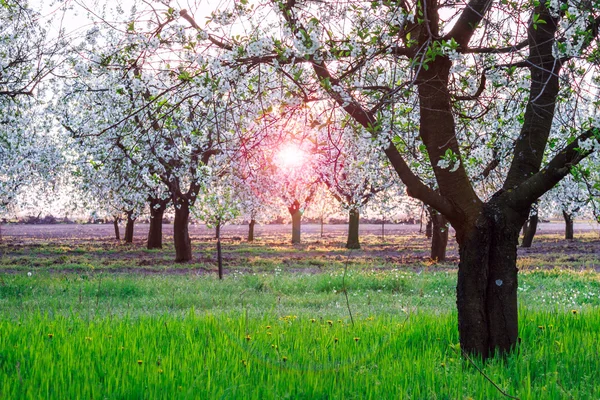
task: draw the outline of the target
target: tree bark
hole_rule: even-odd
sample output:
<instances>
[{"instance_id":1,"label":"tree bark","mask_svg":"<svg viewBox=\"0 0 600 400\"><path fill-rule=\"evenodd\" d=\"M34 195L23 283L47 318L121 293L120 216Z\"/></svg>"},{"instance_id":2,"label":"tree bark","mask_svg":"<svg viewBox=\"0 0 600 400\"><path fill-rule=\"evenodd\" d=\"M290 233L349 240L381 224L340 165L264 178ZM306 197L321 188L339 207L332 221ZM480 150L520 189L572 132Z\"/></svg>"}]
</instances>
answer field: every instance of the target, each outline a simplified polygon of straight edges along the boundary
<instances>
[{"instance_id":1,"label":"tree bark","mask_svg":"<svg viewBox=\"0 0 600 400\"><path fill-rule=\"evenodd\" d=\"M300 209L300 204L298 200L295 200L292 204L288 209L291 215L292 219L292 244L299 244L301 241L301 219L302 213Z\"/></svg>"},{"instance_id":2,"label":"tree bark","mask_svg":"<svg viewBox=\"0 0 600 400\"><path fill-rule=\"evenodd\" d=\"M499 211L497 207L488 203L484 205L484 210L480 215L476 223L457 233L460 257L457 287L457 299L459 330L461 349L468 353L484 359L499 354L506 354L514 348L518 340L517 275L516 261L519 233L523 218L510 210ZM510 219L505 216L512 215Z\"/></svg>"},{"instance_id":3,"label":"tree bark","mask_svg":"<svg viewBox=\"0 0 600 400\"><path fill-rule=\"evenodd\" d=\"M524 235L521 247L530 248L537 230L538 220L538 216L537 212L532 212L528 220L525 224L525 228L523 234Z\"/></svg>"},{"instance_id":4,"label":"tree bark","mask_svg":"<svg viewBox=\"0 0 600 400\"><path fill-rule=\"evenodd\" d=\"M113 218L113 223L115 235L116 240L120 240L119 221L119 217L117 216Z\"/></svg>"},{"instance_id":5,"label":"tree bark","mask_svg":"<svg viewBox=\"0 0 600 400\"><path fill-rule=\"evenodd\" d=\"M252 218L249 224L248 237L247 241L249 242L253 242L254 240L254 228L256 223L257 222L253 219Z\"/></svg>"},{"instance_id":6,"label":"tree bark","mask_svg":"<svg viewBox=\"0 0 600 400\"><path fill-rule=\"evenodd\" d=\"M176 254L175 262L186 262L192 260L192 251L188 228L189 222L189 204L184 200L180 200L176 205L175 209L174 230L174 242Z\"/></svg>"},{"instance_id":7,"label":"tree bark","mask_svg":"<svg viewBox=\"0 0 600 400\"><path fill-rule=\"evenodd\" d=\"M133 211L128 211L126 212L127 216L127 220L126 224L125 235L124 237L125 243L132 243L133 241L135 218L133 218Z\"/></svg>"},{"instance_id":8,"label":"tree bark","mask_svg":"<svg viewBox=\"0 0 600 400\"><path fill-rule=\"evenodd\" d=\"M563 210L562 212L564 220L565 220L565 239L568 240L573 240L574 238L574 230L573 223L574 223L572 214L568 213L567 212Z\"/></svg>"},{"instance_id":9,"label":"tree bark","mask_svg":"<svg viewBox=\"0 0 600 400\"><path fill-rule=\"evenodd\" d=\"M430 214L432 223L432 234L431 255L431 259L436 262L446 261L446 252L448 240L448 232L449 230L446 217L434 210L431 210Z\"/></svg>"},{"instance_id":10,"label":"tree bark","mask_svg":"<svg viewBox=\"0 0 600 400\"><path fill-rule=\"evenodd\" d=\"M156 203L150 202L150 224L148 233L147 246L148 249L162 249L162 230L163 218L164 212L166 208L166 204ZM158 204L158 207L154 207L157 205Z\"/></svg>"},{"instance_id":11,"label":"tree bark","mask_svg":"<svg viewBox=\"0 0 600 400\"><path fill-rule=\"evenodd\" d=\"M425 233L426 238L431 239L433 235L433 220L430 214L428 213L426 226Z\"/></svg>"},{"instance_id":12,"label":"tree bark","mask_svg":"<svg viewBox=\"0 0 600 400\"><path fill-rule=\"evenodd\" d=\"M359 232L359 227L360 215L358 209L351 209L349 212L349 221L348 236L346 246L346 248L351 249L360 249Z\"/></svg>"}]
</instances>

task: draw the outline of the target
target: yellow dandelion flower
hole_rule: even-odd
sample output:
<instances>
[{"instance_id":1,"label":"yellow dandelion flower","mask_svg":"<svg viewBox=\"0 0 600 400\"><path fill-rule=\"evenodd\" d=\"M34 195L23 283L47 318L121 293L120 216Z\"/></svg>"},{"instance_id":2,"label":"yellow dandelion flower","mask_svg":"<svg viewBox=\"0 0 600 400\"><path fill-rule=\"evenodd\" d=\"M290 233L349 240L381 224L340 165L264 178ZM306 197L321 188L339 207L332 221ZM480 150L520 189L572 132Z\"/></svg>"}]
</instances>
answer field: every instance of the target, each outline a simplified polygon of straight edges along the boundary
<instances>
[{"instance_id":1,"label":"yellow dandelion flower","mask_svg":"<svg viewBox=\"0 0 600 400\"><path fill-rule=\"evenodd\" d=\"M54 335L53 333L49 333L48 336L49 339L52 339Z\"/></svg>"},{"instance_id":2,"label":"yellow dandelion flower","mask_svg":"<svg viewBox=\"0 0 600 400\"><path fill-rule=\"evenodd\" d=\"M248 335L244 338L248 341L252 340L251 339L251 336L249 335Z\"/></svg>"},{"instance_id":3,"label":"yellow dandelion flower","mask_svg":"<svg viewBox=\"0 0 600 400\"><path fill-rule=\"evenodd\" d=\"M575 315L579 312L578 311L574 309L570 312L573 312L571 313Z\"/></svg>"},{"instance_id":4,"label":"yellow dandelion flower","mask_svg":"<svg viewBox=\"0 0 600 400\"><path fill-rule=\"evenodd\" d=\"M158 372L160 374L162 374L164 372L162 368L161 370L159 367Z\"/></svg>"},{"instance_id":5,"label":"yellow dandelion flower","mask_svg":"<svg viewBox=\"0 0 600 400\"><path fill-rule=\"evenodd\" d=\"M271 327L272 326L268 325L267 324L266 329L271 329Z\"/></svg>"},{"instance_id":6,"label":"yellow dandelion flower","mask_svg":"<svg viewBox=\"0 0 600 400\"><path fill-rule=\"evenodd\" d=\"M287 362L288 358L285 356L283 356L282 359L283 362Z\"/></svg>"},{"instance_id":7,"label":"yellow dandelion flower","mask_svg":"<svg viewBox=\"0 0 600 400\"><path fill-rule=\"evenodd\" d=\"M354 337L354 341L357 342L361 339L358 337Z\"/></svg>"},{"instance_id":8,"label":"yellow dandelion flower","mask_svg":"<svg viewBox=\"0 0 600 400\"><path fill-rule=\"evenodd\" d=\"M543 330L545 329L545 326L540 326L542 325L538 326L538 329Z\"/></svg>"},{"instance_id":9,"label":"yellow dandelion flower","mask_svg":"<svg viewBox=\"0 0 600 400\"><path fill-rule=\"evenodd\" d=\"M269 331L268 333L267 331L267 335L271 335L273 334Z\"/></svg>"},{"instance_id":10,"label":"yellow dandelion flower","mask_svg":"<svg viewBox=\"0 0 600 400\"><path fill-rule=\"evenodd\" d=\"M142 365L143 363L143 361L141 360L137 360L138 365Z\"/></svg>"},{"instance_id":11,"label":"yellow dandelion flower","mask_svg":"<svg viewBox=\"0 0 600 400\"><path fill-rule=\"evenodd\" d=\"M336 336L334 339L334 343L338 343L339 340Z\"/></svg>"},{"instance_id":12,"label":"yellow dandelion flower","mask_svg":"<svg viewBox=\"0 0 600 400\"><path fill-rule=\"evenodd\" d=\"M333 321L331 320L327 320L327 322L331 327L333 325Z\"/></svg>"},{"instance_id":13,"label":"yellow dandelion flower","mask_svg":"<svg viewBox=\"0 0 600 400\"><path fill-rule=\"evenodd\" d=\"M310 319L311 323L315 323L316 321L316 319L312 318L311 317L311 321Z\"/></svg>"}]
</instances>

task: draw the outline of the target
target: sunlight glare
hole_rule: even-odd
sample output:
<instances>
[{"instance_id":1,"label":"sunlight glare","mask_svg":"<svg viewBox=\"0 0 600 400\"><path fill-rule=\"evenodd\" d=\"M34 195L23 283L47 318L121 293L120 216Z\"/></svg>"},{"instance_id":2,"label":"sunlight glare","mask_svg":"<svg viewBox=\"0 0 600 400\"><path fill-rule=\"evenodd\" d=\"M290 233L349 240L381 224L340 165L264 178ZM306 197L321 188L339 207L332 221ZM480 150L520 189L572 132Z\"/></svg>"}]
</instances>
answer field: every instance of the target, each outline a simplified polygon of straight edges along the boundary
<instances>
[{"instance_id":1,"label":"sunlight glare","mask_svg":"<svg viewBox=\"0 0 600 400\"><path fill-rule=\"evenodd\" d=\"M296 168L300 167L304 164L307 157L306 153L300 148L296 145L292 144L288 144L280 148L276 156L276 161L279 166L286 168Z\"/></svg>"}]
</instances>

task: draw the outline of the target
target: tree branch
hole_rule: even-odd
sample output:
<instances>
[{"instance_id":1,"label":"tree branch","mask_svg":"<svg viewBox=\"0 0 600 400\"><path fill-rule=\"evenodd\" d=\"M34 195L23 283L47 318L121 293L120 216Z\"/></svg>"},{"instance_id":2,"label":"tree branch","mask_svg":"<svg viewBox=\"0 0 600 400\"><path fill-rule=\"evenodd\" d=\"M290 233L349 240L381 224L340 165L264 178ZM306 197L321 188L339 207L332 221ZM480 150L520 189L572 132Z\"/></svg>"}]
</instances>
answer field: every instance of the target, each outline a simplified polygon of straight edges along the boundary
<instances>
[{"instance_id":1,"label":"tree branch","mask_svg":"<svg viewBox=\"0 0 600 400\"><path fill-rule=\"evenodd\" d=\"M575 166L588 156L593 150L585 150L580 147L583 141L593 138L600 142L600 131L596 128L588 130L581 134L578 138L557 154L554 157L544 168L517 186L504 192L503 195L508 196L508 202L511 207L518 209L526 208L542 195L551 189L563 178L570 173L571 168Z\"/></svg>"},{"instance_id":2,"label":"tree branch","mask_svg":"<svg viewBox=\"0 0 600 400\"><path fill-rule=\"evenodd\" d=\"M479 24L490 7L493 3L493 0L471 0L464 9L456 23L445 39L454 39L459 44L461 48L468 48L468 44Z\"/></svg>"}]
</instances>

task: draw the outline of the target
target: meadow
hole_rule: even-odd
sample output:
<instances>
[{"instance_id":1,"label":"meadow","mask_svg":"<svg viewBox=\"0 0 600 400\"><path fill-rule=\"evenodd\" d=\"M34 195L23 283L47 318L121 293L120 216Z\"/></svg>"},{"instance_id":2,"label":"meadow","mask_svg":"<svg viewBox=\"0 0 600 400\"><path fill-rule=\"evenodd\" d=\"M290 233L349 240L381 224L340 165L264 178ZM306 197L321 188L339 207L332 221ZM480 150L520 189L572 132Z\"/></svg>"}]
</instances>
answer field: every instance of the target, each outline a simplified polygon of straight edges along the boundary
<instances>
[{"instance_id":1,"label":"meadow","mask_svg":"<svg viewBox=\"0 0 600 400\"><path fill-rule=\"evenodd\" d=\"M462 357L458 343L455 307L456 248L451 246L447 263L433 264L427 258L427 239L415 234L363 237L363 250L349 252L342 248L343 237L309 238L300 246L287 245L284 235L265 237L252 244L228 237L224 243L226 274L221 282L215 275L213 239L195 238L195 261L181 266L171 262L173 251L168 244L164 250L145 251L141 238L129 247L109 239L36 239L5 236L0 245L0 398L5 399L125 399L184 398L217 399L500 399L600 399L600 283L597 233L591 232L565 243L556 233L537 237L533 249L520 251L520 346L510 357L483 362Z\"/></svg>"}]
</instances>

